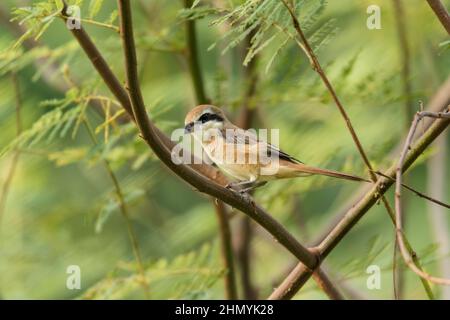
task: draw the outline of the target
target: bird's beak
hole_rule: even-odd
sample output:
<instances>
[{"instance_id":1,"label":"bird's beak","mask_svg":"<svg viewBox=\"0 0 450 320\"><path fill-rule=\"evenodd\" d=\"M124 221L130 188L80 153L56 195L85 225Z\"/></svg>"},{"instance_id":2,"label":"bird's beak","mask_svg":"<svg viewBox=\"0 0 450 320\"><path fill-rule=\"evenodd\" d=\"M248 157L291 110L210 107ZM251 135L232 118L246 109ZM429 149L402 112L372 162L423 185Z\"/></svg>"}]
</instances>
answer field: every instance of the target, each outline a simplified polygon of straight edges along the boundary
<instances>
[{"instance_id":1,"label":"bird's beak","mask_svg":"<svg viewBox=\"0 0 450 320\"><path fill-rule=\"evenodd\" d=\"M188 123L185 127L185 131L184 129L185 134L187 134L192 133L192 132L194 128L194 122L192 122Z\"/></svg>"}]
</instances>

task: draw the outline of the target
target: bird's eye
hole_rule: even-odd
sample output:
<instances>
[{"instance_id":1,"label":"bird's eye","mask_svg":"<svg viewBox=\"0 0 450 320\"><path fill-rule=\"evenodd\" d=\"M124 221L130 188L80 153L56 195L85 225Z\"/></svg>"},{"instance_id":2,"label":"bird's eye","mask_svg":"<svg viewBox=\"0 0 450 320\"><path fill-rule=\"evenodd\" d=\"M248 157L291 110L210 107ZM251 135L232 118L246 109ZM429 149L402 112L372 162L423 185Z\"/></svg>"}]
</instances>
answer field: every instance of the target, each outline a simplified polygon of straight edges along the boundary
<instances>
[{"instance_id":1,"label":"bird's eye","mask_svg":"<svg viewBox=\"0 0 450 320\"><path fill-rule=\"evenodd\" d=\"M211 120L213 115L209 113L206 113L202 115L198 120L202 122L203 123L207 122L207 121Z\"/></svg>"}]
</instances>

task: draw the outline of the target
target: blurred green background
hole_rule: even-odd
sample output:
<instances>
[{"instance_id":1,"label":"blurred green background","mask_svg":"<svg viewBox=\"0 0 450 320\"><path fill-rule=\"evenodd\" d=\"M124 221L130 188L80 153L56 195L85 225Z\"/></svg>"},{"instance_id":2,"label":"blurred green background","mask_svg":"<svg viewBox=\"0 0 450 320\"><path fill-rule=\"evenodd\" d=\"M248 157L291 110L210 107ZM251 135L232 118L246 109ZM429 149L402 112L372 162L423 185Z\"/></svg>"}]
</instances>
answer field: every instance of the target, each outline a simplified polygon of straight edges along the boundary
<instances>
[{"instance_id":1,"label":"blurred green background","mask_svg":"<svg viewBox=\"0 0 450 320\"><path fill-rule=\"evenodd\" d=\"M0 114L1 132L0 185L2 194L0 220L0 297L4 299L145 298L136 275L136 264L125 221L118 208L115 190L103 161L107 159L124 192L132 226L138 241L149 284L150 298L223 299L223 274L217 221L211 201L169 172L139 138L133 124L113 123L105 132L104 117L78 100L89 95L112 97L62 21L54 19L33 50L21 45L11 48L18 38L7 25L14 7L52 1L8 1L1 2L2 16L0 38ZM394 159L388 154L401 140L409 123L405 113L406 96L403 89L402 58L396 23L398 16L393 0L330 0L311 25L307 34L312 37L325 23L331 25L317 34L321 43L318 56L345 107L374 166L383 169L391 165ZM274 60L269 62L285 39L281 35L257 54L256 72L259 78L250 105L258 109L254 127L279 128L281 148L308 164L361 175L366 174L354 144L336 107L308 61L292 40L283 45ZM185 55L185 16L182 1L132 1L142 89L151 119L166 133L183 126L184 115L197 103ZM392 299L392 265L394 234L392 224L383 206L374 206L326 260L326 267L333 279L358 297L374 299ZM307 243L315 240L358 189L358 184L321 177L273 182L256 192L256 200L299 239ZM211 25L220 16L213 11L197 21L200 62L207 95L215 105L223 107L232 119L238 119L248 85L243 64L245 40L221 54L235 36L223 37L230 27L228 23ZM411 108L418 111L421 100L425 106L450 73L450 53L443 44L449 37L424 0L402 1L410 55ZM296 260L263 230L253 224L251 247L251 278L260 298L267 298ZM407 194L406 233L428 272L441 275L440 265L450 253L441 253L430 218L432 205L413 195ZM125 80L120 37L114 29L87 22L82 23L121 81ZM407 182L421 191L430 191L430 160L443 152L444 183L449 181L447 138L426 152L407 175ZM117 20L109 21L116 7L115 1L103 1L97 13L92 11L97 1L80 1L82 18L117 25ZM418 277L406 269L404 297L412 299L427 298ZM380 5L382 30L370 30L366 27L367 7L372 4ZM368 290L366 268L374 263L383 270L380 290ZM71 264L81 267L81 290L66 289L67 269ZM295 297L321 299L326 297L311 280ZM13 71L20 88L22 134L17 140L16 92ZM196 7L236 8L241 1L202 1ZM238 238L243 214L237 211L231 220L233 236ZM70 110L81 110L64 128L57 125ZM83 119L96 129L97 145L92 144ZM66 94L56 88L60 84L72 86L74 81L79 87ZM46 79L45 73L51 64L59 67ZM437 297L443 298L442 288L431 286ZM448 186L441 201L450 202Z\"/></svg>"}]
</instances>

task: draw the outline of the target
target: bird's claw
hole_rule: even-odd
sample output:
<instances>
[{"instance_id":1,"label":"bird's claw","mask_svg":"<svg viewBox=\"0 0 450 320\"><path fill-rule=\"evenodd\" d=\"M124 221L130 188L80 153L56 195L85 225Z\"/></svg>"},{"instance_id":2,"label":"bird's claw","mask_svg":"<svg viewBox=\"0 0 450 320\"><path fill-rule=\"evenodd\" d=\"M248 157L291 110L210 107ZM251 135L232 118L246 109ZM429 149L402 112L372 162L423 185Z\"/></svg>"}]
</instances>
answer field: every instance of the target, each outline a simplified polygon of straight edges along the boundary
<instances>
[{"instance_id":1,"label":"bird's claw","mask_svg":"<svg viewBox=\"0 0 450 320\"><path fill-rule=\"evenodd\" d=\"M244 201L252 201L251 195L247 192L244 190L239 190L238 192L241 197Z\"/></svg>"}]
</instances>

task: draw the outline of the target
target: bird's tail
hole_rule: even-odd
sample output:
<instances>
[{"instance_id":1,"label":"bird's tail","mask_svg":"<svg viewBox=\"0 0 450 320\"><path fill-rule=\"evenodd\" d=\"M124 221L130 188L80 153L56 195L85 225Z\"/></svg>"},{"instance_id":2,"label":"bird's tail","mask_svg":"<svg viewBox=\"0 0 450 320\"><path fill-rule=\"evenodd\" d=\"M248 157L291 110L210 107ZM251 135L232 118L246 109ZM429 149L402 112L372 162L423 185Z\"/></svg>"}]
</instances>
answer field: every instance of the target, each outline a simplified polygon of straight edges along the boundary
<instances>
[{"instance_id":1,"label":"bird's tail","mask_svg":"<svg viewBox=\"0 0 450 320\"><path fill-rule=\"evenodd\" d=\"M291 173L297 176L303 176L311 174L315 174L327 176L337 178L348 180L357 181L368 182L372 182L367 179L357 176L345 173L343 173L331 170L312 167L303 164L291 163L289 166Z\"/></svg>"}]
</instances>

